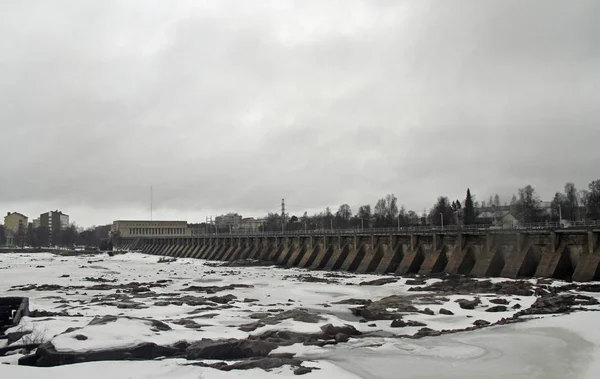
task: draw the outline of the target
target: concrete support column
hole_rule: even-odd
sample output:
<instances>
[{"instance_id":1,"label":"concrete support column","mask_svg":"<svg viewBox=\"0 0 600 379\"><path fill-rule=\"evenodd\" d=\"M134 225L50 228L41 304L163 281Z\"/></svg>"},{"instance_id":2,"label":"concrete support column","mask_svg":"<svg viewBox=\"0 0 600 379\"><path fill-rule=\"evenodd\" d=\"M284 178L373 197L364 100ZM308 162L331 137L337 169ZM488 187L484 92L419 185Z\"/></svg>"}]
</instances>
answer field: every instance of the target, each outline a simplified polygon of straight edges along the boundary
<instances>
[{"instance_id":1,"label":"concrete support column","mask_svg":"<svg viewBox=\"0 0 600 379\"><path fill-rule=\"evenodd\" d=\"M486 233L485 238L485 244L484 248L485 252L485 255L489 257L491 249L492 241L492 237L490 233ZM518 236L518 232L517 235ZM518 237L516 238L518 239ZM518 242L517 243L518 245Z\"/></svg>"}]
</instances>

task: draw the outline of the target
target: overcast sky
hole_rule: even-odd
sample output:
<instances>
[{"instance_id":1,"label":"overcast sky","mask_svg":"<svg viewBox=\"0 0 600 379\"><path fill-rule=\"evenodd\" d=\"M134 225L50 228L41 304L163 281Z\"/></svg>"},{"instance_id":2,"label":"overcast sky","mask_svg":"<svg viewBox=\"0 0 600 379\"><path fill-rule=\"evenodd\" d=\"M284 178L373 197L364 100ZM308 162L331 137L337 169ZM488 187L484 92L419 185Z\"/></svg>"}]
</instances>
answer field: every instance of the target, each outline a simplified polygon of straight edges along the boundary
<instances>
[{"instance_id":1,"label":"overcast sky","mask_svg":"<svg viewBox=\"0 0 600 379\"><path fill-rule=\"evenodd\" d=\"M210 1L188 0L0 1L0 211L18 211L32 217L59 208L80 226L109 223L117 219L149 219L151 185L154 189L154 218L204 221L205 216L231 211L254 217L278 210L283 197L294 215L349 203L353 209L393 192L406 207L421 212L442 195L463 200L467 186L482 201L498 191L504 201L525 184L532 184L546 200L571 180L581 189L600 176L600 0L506 0L400 1L384 0Z\"/></svg>"}]
</instances>

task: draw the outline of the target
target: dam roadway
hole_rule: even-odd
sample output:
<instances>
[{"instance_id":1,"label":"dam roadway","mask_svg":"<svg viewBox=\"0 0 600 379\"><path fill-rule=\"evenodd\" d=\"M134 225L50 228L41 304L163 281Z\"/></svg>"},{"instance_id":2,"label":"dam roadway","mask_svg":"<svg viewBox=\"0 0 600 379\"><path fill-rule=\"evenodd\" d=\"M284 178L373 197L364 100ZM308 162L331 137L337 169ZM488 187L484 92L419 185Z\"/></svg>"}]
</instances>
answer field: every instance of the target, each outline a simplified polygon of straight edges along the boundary
<instances>
[{"instance_id":1,"label":"dam roadway","mask_svg":"<svg viewBox=\"0 0 600 379\"><path fill-rule=\"evenodd\" d=\"M600 222L578 224L565 229L555 224L532 224L510 229L495 229L489 226L385 228L364 230L334 230L197 235L192 237L146 236L120 240L118 247L155 255L223 261L246 259L269 261L281 266L311 269L397 275L416 274L426 275L443 273L469 275L479 277L498 277L517 278L540 277L580 281L600 280L600 248L599 244Z\"/></svg>"}]
</instances>

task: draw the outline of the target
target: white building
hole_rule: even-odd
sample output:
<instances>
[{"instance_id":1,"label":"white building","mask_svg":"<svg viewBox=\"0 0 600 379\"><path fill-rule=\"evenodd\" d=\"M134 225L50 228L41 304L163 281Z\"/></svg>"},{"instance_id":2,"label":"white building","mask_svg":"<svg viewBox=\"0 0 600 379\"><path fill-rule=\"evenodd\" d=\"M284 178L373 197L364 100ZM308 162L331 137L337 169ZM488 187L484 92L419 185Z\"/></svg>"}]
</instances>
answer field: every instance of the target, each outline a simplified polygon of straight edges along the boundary
<instances>
[{"instance_id":1,"label":"white building","mask_svg":"<svg viewBox=\"0 0 600 379\"><path fill-rule=\"evenodd\" d=\"M154 221L132 220L118 220L113 222L111 230L111 235L115 236L117 235L124 238L147 237L172 237L191 236L191 230L186 221Z\"/></svg>"}]
</instances>

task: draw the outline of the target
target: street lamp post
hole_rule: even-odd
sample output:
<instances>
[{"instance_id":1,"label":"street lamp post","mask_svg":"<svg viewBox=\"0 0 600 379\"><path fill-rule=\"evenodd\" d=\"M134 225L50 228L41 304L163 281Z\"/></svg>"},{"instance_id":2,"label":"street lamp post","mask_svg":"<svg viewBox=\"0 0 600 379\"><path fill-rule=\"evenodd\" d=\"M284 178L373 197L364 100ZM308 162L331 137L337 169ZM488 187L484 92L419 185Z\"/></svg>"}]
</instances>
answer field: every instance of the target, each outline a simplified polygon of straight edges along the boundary
<instances>
[{"instance_id":1,"label":"street lamp post","mask_svg":"<svg viewBox=\"0 0 600 379\"><path fill-rule=\"evenodd\" d=\"M444 222L443 213L440 213L441 219L441 227L443 231L444 226Z\"/></svg>"},{"instance_id":2,"label":"street lamp post","mask_svg":"<svg viewBox=\"0 0 600 379\"><path fill-rule=\"evenodd\" d=\"M562 225L562 211L560 203L559 205L559 227L563 226Z\"/></svg>"},{"instance_id":3,"label":"street lamp post","mask_svg":"<svg viewBox=\"0 0 600 379\"><path fill-rule=\"evenodd\" d=\"M398 231L400 231L400 213L398 216Z\"/></svg>"},{"instance_id":4,"label":"street lamp post","mask_svg":"<svg viewBox=\"0 0 600 379\"><path fill-rule=\"evenodd\" d=\"M364 231L364 219L361 218L361 231Z\"/></svg>"}]
</instances>

